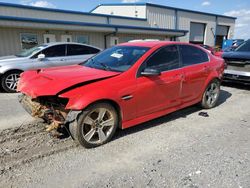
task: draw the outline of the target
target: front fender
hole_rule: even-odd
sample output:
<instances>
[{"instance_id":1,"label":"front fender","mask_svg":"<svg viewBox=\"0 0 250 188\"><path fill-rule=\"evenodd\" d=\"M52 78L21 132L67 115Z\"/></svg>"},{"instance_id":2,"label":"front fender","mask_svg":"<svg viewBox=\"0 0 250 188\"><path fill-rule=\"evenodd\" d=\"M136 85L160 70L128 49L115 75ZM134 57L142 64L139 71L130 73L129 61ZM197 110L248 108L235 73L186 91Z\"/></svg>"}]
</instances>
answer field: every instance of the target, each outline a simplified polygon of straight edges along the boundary
<instances>
[{"instance_id":1,"label":"front fender","mask_svg":"<svg viewBox=\"0 0 250 188\"><path fill-rule=\"evenodd\" d=\"M84 94L71 95L73 94L69 93L71 92L60 95L60 97L67 98L69 99L67 106L66 104L66 109L73 110L82 110L84 109L91 104L96 102L97 101L105 100L109 100L113 101L118 104L119 104L119 102L113 95L109 93L103 92L103 90L97 90L93 92L84 92ZM80 93L82 93L81 91Z\"/></svg>"}]
</instances>

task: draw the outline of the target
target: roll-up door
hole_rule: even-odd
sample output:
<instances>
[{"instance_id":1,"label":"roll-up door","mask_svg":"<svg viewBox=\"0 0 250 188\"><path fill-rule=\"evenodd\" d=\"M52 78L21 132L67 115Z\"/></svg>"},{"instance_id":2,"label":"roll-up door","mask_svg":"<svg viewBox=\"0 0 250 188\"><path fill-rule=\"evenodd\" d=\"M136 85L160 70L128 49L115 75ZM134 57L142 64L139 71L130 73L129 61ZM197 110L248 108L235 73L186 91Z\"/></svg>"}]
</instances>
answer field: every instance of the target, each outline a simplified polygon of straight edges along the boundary
<instances>
[{"instance_id":1,"label":"roll-up door","mask_svg":"<svg viewBox=\"0 0 250 188\"><path fill-rule=\"evenodd\" d=\"M216 31L216 35L219 36L226 36L227 38L228 34L229 28L228 26L224 26L218 25Z\"/></svg>"},{"instance_id":2,"label":"roll-up door","mask_svg":"<svg viewBox=\"0 0 250 188\"><path fill-rule=\"evenodd\" d=\"M216 32L216 46L221 47L222 47L223 40L226 39L227 39L229 30L230 27L228 26L217 25Z\"/></svg>"},{"instance_id":3,"label":"roll-up door","mask_svg":"<svg viewBox=\"0 0 250 188\"><path fill-rule=\"evenodd\" d=\"M195 23L191 22L190 27L190 42L193 43L203 44L204 43L204 39L205 31L206 24L200 23Z\"/></svg>"}]
</instances>

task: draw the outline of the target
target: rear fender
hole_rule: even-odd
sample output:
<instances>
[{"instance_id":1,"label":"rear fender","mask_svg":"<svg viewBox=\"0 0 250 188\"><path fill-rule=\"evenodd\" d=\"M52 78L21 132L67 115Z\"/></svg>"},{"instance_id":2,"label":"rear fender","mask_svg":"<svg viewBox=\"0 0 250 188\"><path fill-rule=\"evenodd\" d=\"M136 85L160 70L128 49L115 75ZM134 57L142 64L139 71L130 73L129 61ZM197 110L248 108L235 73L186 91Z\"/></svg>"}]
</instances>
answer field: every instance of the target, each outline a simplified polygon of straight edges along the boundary
<instances>
[{"instance_id":1,"label":"rear fender","mask_svg":"<svg viewBox=\"0 0 250 188\"><path fill-rule=\"evenodd\" d=\"M203 88L202 89L203 92L202 92L200 97L202 97L202 96L210 82L213 80L217 79L217 80L221 81L221 79L220 75L217 75L219 74L215 71L211 72L211 73L206 80Z\"/></svg>"}]
</instances>

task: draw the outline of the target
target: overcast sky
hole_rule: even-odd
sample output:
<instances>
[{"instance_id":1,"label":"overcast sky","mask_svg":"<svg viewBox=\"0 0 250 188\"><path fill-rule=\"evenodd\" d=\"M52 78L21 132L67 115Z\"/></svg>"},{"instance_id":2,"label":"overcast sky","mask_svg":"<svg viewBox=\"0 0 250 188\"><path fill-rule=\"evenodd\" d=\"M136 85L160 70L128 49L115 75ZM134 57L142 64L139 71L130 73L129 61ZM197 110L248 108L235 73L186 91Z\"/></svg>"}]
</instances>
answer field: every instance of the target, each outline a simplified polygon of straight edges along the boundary
<instances>
[{"instance_id":1,"label":"overcast sky","mask_svg":"<svg viewBox=\"0 0 250 188\"><path fill-rule=\"evenodd\" d=\"M231 16L238 17L236 23L235 38L242 38L246 39L250 38L250 0L156 0L152 1L134 0L70 0L72 1L66 0L0 0L0 1L5 2L12 3L29 5L43 7L63 9L71 10L84 11L88 11L90 10L99 4L110 3L126 3L143 2L147 2L182 8L201 11L219 14L223 14Z\"/></svg>"}]
</instances>

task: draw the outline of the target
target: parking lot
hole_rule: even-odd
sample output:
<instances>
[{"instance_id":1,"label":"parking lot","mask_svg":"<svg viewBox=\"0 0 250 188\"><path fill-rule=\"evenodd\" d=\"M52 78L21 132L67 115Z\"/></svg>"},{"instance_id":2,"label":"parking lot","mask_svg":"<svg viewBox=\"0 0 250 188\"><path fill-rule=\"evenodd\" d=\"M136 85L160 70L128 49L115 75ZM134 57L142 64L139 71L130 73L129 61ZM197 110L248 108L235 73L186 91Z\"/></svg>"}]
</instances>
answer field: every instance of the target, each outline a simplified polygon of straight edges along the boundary
<instances>
[{"instance_id":1,"label":"parking lot","mask_svg":"<svg viewBox=\"0 0 250 188\"><path fill-rule=\"evenodd\" d=\"M0 187L221 187L240 187L245 188L250 186L250 119L250 90L246 87L238 87L234 85L222 87L219 104L216 108L209 110L203 110L196 106L185 109L127 130L118 131L113 141L101 147L88 150L76 145L70 138L60 140L53 138L45 132L42 122L34 121L19 107L16 101L16 94L0 93L1 107L1 129L11 127L0 132ZM200 116L199 112L207 112L209 117Z\"/></svg>"}]
</instances>

